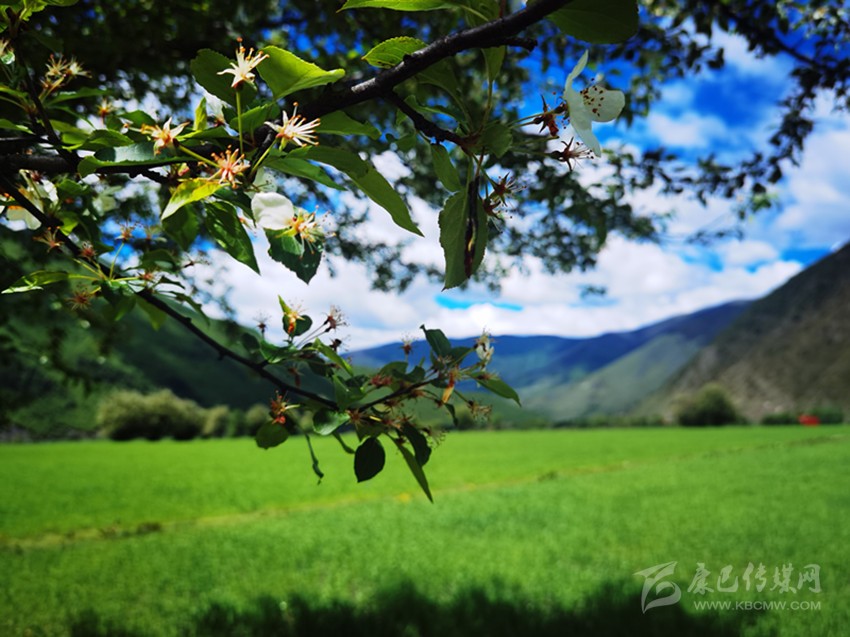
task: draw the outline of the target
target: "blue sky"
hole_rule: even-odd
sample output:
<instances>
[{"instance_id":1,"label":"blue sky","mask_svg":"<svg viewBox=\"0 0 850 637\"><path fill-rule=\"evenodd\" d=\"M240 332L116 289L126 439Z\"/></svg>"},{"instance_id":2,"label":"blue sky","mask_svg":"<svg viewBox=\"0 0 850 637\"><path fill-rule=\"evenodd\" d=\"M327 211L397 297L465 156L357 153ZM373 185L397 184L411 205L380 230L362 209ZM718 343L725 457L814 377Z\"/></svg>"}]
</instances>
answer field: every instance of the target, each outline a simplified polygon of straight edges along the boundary
<instances>
[{"instance_id":1,"label":"blue sky","mask_svg":"<svg viewBox=\"0 0 850 637\"><path fill-rule=\"evenodd\" d=\"M258 244L262 278L239 264L228 265L220 284L232 287L231 298L243 322L277 317L277 294L318 317L334 304L347 316L345 348L352 350L418 336L420 324L443 329L450 336L469 336L487 330L495 334L549 334L567 336L589 336L610 331L630 330L655 321L732 300L758 298L779 286L812 262L850 240L848 157L850 153L850 115L835 113L829 101L821 101L814 112L815 128L797 168L788 170L776 189L778 207L747 220L744 240L720 242L708 248L688 244L683 239L697 230L734 225L734 202L713 199L706 208L687 196L669 198L650 191L634 194L630 201L642 211L674 211L667 230L671 239L660 245L629 242L614 236L601 254L596 271L555 276L547 274L539 263L530 259L526 273L511 271L497 295L483 288L443 292L440 285L417 280L403 296L370 291L370 276L361 266L336 262L337 277L331 278L325 264L309 287L267 258ZM649 116L629 127L616 123L595 128L606 150L639 149L661 143L684 153L714 152L731 162L766 144L771 124L778 120L777 102L784 96L790 66L786 60L758 60L749 52L741 39L723 35L727 66L724 70L690 77L662 87L662 99ZM407 249L410 256L440 264L442 257L438 242L437 211L416 199L408 202L426 238L412 241ZM370 209L371 222L363 232L374 239L406 238L381 209ZM372 159L392 182L407 170L394 156L386 154ZM581 177L589 180L607 170L605 158L581 163ZM585 298L580 294L585 285L604 286L609 291L604 298ZM537 109L539 94L529 94L530 107ZM588 69L582 79L590 82L593 73Z\"/></svg>"}]
</instances>

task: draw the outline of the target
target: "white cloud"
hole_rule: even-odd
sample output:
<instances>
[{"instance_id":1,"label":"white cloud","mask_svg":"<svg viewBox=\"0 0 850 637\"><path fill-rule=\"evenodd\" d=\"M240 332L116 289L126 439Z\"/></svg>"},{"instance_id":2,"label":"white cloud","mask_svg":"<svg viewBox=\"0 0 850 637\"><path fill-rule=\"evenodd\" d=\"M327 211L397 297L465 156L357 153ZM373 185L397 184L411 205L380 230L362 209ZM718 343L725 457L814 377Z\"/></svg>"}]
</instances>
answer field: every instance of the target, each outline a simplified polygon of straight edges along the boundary
<instances>
[{"instance_id":1,"label":"white cloud","mask_svg":"<svg viewBox=\"0 0 850 637\"><path fill-rule=\"evenodd\" d=\"M745 240L722 243L717 249L721 261L728 266L739 267L745 267L754 266L776 260L779 256L779 252L775 246L763 241Z\"/></svg>"},{"instance_id":2,"label":"white cloud","mask_svg":"<svg viewBox=\"0 0 850 637\"><path fill-rule=\"evenodd\" d=\"M767 230L787 247L832 246L850 239L850 181L847 177L847 158L850 153L850 116L831 115L828 120L821 122L822 128L811 135L799 167L789 172L782 194L787 204L774 221L773 227Z\"/></svg>"},{"instance_id":3,"label":"white cloud","mask_svg":"<svg viewBox=\"0 0 850 637\"><path fill-rule=\"evenodd\" d=\"M712 115L703 115L690 111L675 115L659 110L655 110L648 116L646 124L650 134L660 143L671 148L704 149L714 145L728 137L728 127L719 117Z\"/></svg>"},{"instance_id":4,"label":"white cloud","mask_svg":"<svg viewBox=\"0 0 850 637\"><path fill-rule=\"evenodd\" d=\"M722 31L718 31L714 36L715 44L723 48L726 66L741 75L762 78L772 78L778 83L783 83L793 67L790 61L786 58L781 56L761 57L756 56L748 47L747 41L741 36Z\"/></svg>"}]
</instances>

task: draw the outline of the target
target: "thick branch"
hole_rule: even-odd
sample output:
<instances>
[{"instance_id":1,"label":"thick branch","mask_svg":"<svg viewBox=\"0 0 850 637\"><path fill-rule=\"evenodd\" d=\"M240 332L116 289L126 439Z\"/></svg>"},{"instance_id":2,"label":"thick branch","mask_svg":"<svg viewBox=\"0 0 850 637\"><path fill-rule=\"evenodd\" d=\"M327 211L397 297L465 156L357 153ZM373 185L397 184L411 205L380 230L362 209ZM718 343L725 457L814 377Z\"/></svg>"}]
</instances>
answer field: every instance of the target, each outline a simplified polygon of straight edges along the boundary
<instances>
[{"instance_id":1,"label":"thick branch","mask_svg":"<svg viewBox=\"0 0 850 637\"><path fill-rule=\"evenodd\" d=\"M320 100L304 105L300 113L309 120L358 104L385 96L396 86L438 62L451 57L464 50L496 47L515 42L515 36L555 11L569 4L573 0L540 0L517 12L496 20L442 37L429 45L409 55L399 64L378 74L374 77L350 86L343 90L323 96Z\"/></svg>"},{"instance_id":2,"label":"thick branch","mask_svg":"<svg viewBox=\"0 0 850 637\"><path fill-rule=\"evenodd\" d=\"M21 170L32 170L40 173L52 175L75 172L78 161L70 161L63 156L55 155L35 155L18 153L20 154L0 155L0 172L7 174ZM164 176L153 172L152 168L170 165L175 160L164 160L161 166L156 165L122 166L106 166L98 167L94 172L101 175L118 174L134 177L142 175L149 179L158 183L167 183L168 179Z\"/></svg>"}]
</instances>

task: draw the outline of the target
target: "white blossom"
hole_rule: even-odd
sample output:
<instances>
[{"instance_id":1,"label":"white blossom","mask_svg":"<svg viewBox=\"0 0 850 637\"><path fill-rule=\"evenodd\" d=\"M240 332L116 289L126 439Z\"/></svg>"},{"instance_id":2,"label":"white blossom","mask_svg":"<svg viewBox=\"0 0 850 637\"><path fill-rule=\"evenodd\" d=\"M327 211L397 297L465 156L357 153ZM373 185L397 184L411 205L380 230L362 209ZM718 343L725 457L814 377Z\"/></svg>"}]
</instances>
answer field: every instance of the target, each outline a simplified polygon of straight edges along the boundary
<instances>
[{"instance_id":1,"label":"white blossom","mask_svg":"<svg viewBox=\"0 0 850 637\"><path fill-rule=\"evenodd\" d=\"M585 52L579 61L567 77L563 97L568 107L570 123L576 134L595 155L601 156L601 145L592 131L592 122L609 122L618 117L625 105L625 97L623 91L605 89L595 84L591 85L579 92L574 89L572 84L585 68L589 54Z\"/></svg>"}]
</instances>

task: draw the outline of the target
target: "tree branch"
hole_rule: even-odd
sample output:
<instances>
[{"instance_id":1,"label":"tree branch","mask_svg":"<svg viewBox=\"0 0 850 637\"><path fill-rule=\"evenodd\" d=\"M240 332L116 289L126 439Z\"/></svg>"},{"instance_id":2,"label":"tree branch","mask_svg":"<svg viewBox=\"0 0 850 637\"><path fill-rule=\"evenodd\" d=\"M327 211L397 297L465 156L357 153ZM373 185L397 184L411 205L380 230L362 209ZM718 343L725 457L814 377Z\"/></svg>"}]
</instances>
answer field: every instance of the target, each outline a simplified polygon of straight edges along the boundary
<instances>
[{"instance_id":1,"label":"tree branch","mask_svg":"<svg viewBox=\"0 0 850 637\"><path fill-rule=\"evenodd\" d=\"M392 68L382 71L372 78L349 86L341 91L331 93L314 102L303 105L300 112L308 121L360 103L386 96L394 87L440 61L453 56L462 51L475 48L491 48L517 42L513 39L521 32L569 3L573 0L539 0L512 14L484 24L448 35L409 55L401 62ZM528 46L526 41L521 46Z\"/></svg>"},{"instance_id":2,"label":"tree branch","mask_svg":"<svg viewBox=\"0 0 850 637\"><path fill-rule=\"evenodd\" d=\"M230 359L251 370L283 392L296 394L331 408L338 408L335 402L313 393L288 384L266 369L265 364L254 361L238 353L217 341L195 325L191 318L185 316L160 298L151 289L145 288L134 292L137 296L179 323L196 337L217 352L220 357ZM52 219L42 211L20 192L4 173L0 172L0 188L20 206L36 218L47 228L54 228L59 225L56 220ZM75 258L81 258L81 249L73 239L61 232L56 233L65 246ZM117 271L110 273L110 268L96 260L95 265L106 278L113 277L123 278L123 274Z\"/></svg>"},{"instance_id":3,"label":"tree branch","mask_svg":"<svg viewBox=\"0 0 850 637\"><path fill-rule=\"evenodd\" d=\"M390 102L410 119L413 123L415 128L436 141L449 141L455 144L462 146L464 141L462 137L450 131L444 129L426 118L408 104L394 91L390 91L385 98Z\"/></svg>"}]
</instances>

